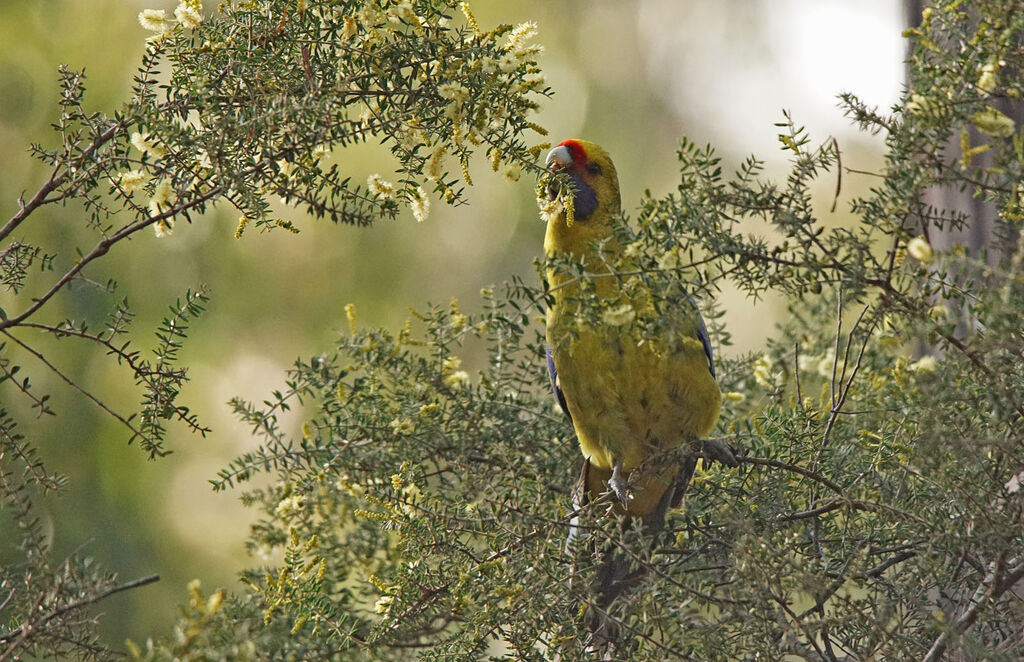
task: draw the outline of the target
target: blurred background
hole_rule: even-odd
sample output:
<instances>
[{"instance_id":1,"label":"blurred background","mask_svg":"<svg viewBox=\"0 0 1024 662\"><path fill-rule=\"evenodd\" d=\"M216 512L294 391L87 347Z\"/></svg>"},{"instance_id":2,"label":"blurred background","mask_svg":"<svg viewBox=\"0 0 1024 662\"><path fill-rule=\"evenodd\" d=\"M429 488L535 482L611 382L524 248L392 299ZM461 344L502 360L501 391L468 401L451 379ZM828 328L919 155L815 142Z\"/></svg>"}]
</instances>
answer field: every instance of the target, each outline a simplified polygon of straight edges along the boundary
<instances>
[{"instance_id":1,"label":"blurred background","mask_svg":"<svg viewBox=\"0 0 1024 662\"><path fill-rule=\"evenodd\" d=\"M213 493L208 482L229 460L257 444L247 429L234 420L225 402L235 395L259 401L283 384L285 369L298 357L329 351L345 321L344 304L355 303L360 324L398 328L410 310L458 297L464 309L474 310L480 289L519 274L532 280L544 230L535 210L532 181L506 182L482 159L473 165L468 207L450 208L435 199L430 219L418 225L407 211L399 220L361 229L311 219L294 210L281 212L301 229L301 234L248 232L240 241L233 238L238 215L228 208L183 224L166 240L140 232L129 250L116 249L87 275L99 283L113 277L137 313L135 344L146 351L166 306L188 289L206 283L213 295L207 314L193 327L182 358L192 377L181 398L213 432L204 439L172 426L167 445L174 454L155 462L125 444L127 435L96 407L26 359L26 368L60 415L25 424L22 431L39 446L44 463L70 477L70 487L42 505L57 556L75 552L94 557L125 580L158 572L161 582L102 602L103 629L112 642L169 634L188 581L198 577L206 589L235 586L237 570L250 563L243 545L252 516L238 503L238 492ZM837 107L836 94L848 90L885 110L899 98L903 73L902 6L892 0L777 0L755 3L744 0L602 0L528 1L474 0L471 4L482 27L535 20L546 51L540 60L555 94L537 118L555 143L574 136L601 142L617 161L625 209L632 209L646 188L658 197L675 189L678 180L675 153L682 135L716 147L728 170L752 152L769 162L768 177L784 179L786 160L775 135L785 107L817 143L836 136L845 166L866 171L882 166L882 140L856 132ZM144 8L174 9L175 2L115 0L0 0L0 218L14 214L19 194L31 195L45 179L46 169L27 154L30 143L54 146L58 64L87 71L87 108L111 114L127 96L146 36L135 17ZM69 339L51 346L49 355L73 378L88 385L119 410L128 411L140 396L109 357ZM777 313L771 301L756 303L726 291L721 296L735 344L722 352L757 350ZM62 249L57 265L66 264L91 237L76 209L44 208L26 232ZM79 285L43 315L50 324L67 317L98 322L108 312L109 298ZM836 182L824 181L818 193L822 218L837 225L847 219L844 201L866 192L871 178L846 174L837 212L829 213ZM344 152L341 165L359 181L372 171L388 177L392 165L384 148L366 146ZM14 537L0 525L0 563L15 560ZM1 387L0 398L17 411L21 403L8 384ZM10 296L3 293L0 306L9 310Z\"/></svg>"}]
</instances>

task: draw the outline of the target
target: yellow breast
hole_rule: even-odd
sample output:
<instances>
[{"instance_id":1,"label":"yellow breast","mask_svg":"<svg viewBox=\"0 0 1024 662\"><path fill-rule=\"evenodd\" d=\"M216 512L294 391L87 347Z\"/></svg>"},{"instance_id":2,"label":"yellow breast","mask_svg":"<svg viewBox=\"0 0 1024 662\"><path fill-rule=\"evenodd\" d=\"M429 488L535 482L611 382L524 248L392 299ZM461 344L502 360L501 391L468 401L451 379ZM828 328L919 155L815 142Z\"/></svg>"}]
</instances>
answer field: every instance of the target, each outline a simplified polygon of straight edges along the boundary
<instances>
[{"instance_id":1,"label":"yellow breast","mask_svg":"<svg viewBox=\"0 0 1024 662\"><path fill-rule=\"evenodd\" d=\"M568 320L560 318L564 308L556 304L549 312L548 337L562 389L570 411L582 451L596 467L609 468L620 458L624 472L631 471L653 452L676 447L708 435L716 422L721 404L720 391L708 368L708 360L693 328L693 335L683 335L638 345L627 325L577 329L571 334L565 333Z\"/></svg>"}]
</instances>

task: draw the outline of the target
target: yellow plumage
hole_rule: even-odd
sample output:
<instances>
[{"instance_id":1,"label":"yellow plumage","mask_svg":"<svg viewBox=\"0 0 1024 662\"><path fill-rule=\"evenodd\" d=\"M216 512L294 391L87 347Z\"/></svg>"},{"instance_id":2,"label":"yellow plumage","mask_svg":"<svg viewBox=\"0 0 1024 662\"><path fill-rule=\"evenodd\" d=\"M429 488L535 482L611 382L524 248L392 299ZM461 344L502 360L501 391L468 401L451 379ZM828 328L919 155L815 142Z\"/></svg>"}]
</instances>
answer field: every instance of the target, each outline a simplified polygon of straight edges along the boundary
<instances>
[{"instance_id":1,"label":"yellow plumage","mask_svg":"<svg viewBox=\"0 0 1024 662\"><path fill-rule=\"evenodd\" d=\"M589 461L585 484L592 497L604 492L617 463L629 483L630 497L626 511L641 518L653 512L680 470L679 460L667 457L661 452L691 445L709 433L717 420L722 397L710 368L709 356L700 336L702 326L698 312L680 291L680 305L672 310L656 312L642 288L622 286L620 279L610 273L609 264L618 265L618 272L630 271L622 256L622 248L613 237L613 221L620 214L619 188L614 166L602 148L585 141L565 141L548 156L553 169L565 169L577 184L571 224L564 210L552 209L557 193L553 188L547 206L546 255L551 258L566 254L585 262L605 311L599 324L581 323L580 283L562 270L550 268L547 274L553 302L547 313L547 338L560 387L583 453ZM646 337L639 333L640 322L646 319L655 323L646 325Z\"/></svg>"}]
</instances>

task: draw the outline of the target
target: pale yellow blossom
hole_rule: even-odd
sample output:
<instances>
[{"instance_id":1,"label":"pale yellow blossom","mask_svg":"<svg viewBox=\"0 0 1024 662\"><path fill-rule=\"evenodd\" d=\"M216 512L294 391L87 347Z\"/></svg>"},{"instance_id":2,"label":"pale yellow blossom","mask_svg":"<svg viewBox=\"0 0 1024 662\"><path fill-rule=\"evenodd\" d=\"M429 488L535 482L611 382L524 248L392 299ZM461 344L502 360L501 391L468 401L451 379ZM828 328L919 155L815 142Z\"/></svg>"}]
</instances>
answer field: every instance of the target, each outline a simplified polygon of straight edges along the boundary
<instances>
[{"instance_id":1,"label":"pale yellow blossom","mask_svg":"<svg viewBox=\"0 0 1024 662\"><path fill-rule=\"evenodd\" d=\"M415 25L419 25L420 21L412 6L411 2L406 1L398 3L394 6L388 9L388 20L393 23L398 24L403 22Z\"/></svg>"},{"instance_id":2,"label":"pale yellow blossom","mask_svg":"<svg viewBox=\"0 0 1024 662\"><path fill-rule=\"evenodd\" d=\"M445 145L440 145L435 148L427 162L426 167L426 176L433 181L437 181L441 179L444 171L444 163L447 150Z\"/></svg>"},{"instance_id":3,"label":"pale yellow blossom","mask_svg":"<svg viewBox=\"0 0 1024 662\"><path fill-rule=\"evenodd\" d=\"M385 14L378 7L366 6L358 14L358 18L359 22L365 29L370 30L374 29L382 25L386 20Z\"/></svg>"},{"instance_id":4,"label":"pale yellow blossom","mask_svg":"<svg viewBox=\"0 0 1024 662\"><path fill-rule=\"evenodd\" d=\"M386 595L379 598L376 603L374 608L376 613L385 615L389 612L394 601L394 596Z\"/></svg>"},{"instance_id":5,"label":"pale yellow blossom","mask_svg":"<svg viewBox=\"0 0 1024 662\"><path fill-rule=\"evenodd\" d=\"M536 46L528 45L527 42L537 35L537 25L533 22L527 22L516 26L509 34L503 49L513 54L520 57L524 55L539 52Z\"/></svg>"},{"instance_id":6,"label":"pale yellow blossom","mask_svg":"<svg viewBox=\"0 0 1024 662\"><path fill-rule=\"evenodd\" d=\"M503 72L510 73L516 70L519 66L519 61L512 53L505 53L497 61L497 67Z\"/></svg>"},{"instance_id":7,"label":"pale yellow blossom","mask_svg":"<svg viewBox=\"0 0 1024 662\"><path fill-rule=\"evenodd\" d=\"M311 155L314 161L318 162L330 154L331 148L327 145L322 144L316 146L312 151Z\"/></svg>"},{"instance_id":8,"label":"pale yellow blossom","mask_svg":"<svg viewBox=\"0 0 1024 662\"><path fill-rule=\"evenodd\" d=\"M426 192L421 185L416 190L414 195L410 201L410 206L414 219L418 222L422 222L428 217L430 209L430 200Z\"/></svg>"},{"instance_id":9,"label":"pale yellow blossom","mask_svg":"<svg viewBox=\"0 0 1024 662\"><path fill-rule=\"evenodd\" d=\"M631 323L635 317L636 313L632 306L628 303L612 309L605 310L602 315L603 322L611 326L621 326Z\"/></svg>"},{"instance_id":10,"label":"pale yellow blossom","mask_svg":"<svg viewBox=\"0 0 1024 662\"><path fill-rule=\"evenodd\" d=\"M276 161L280 174L286 178L291 176L295 170L298 165L294 163L283 159L281 159Z\"/></svg>"},{"instance_id":11,"label":"pale yellow blossom","mask_svg":"<svg viewBox=\"0 0 1024 662\"><path fill-rule=\"evenodd\" d=\"M125 192L130 194L144 186L151 179L148 175L142 171L138 170L131 170L119 174L116 181L117 183Z\"/></svg>"},{"instance_id":12,"label":"pale yellow blossom","mask_svg":"<svg viewBox=\"0 0 1024 662\"><path fill-rule=\"evenodd\" d=\"M166 238L172 234L174 226L174 222L172 218L166 218L155 222L153 226L155 235L158 238Z\"/></svg>"},{"instance_id":13,"label":"pale yellow blossom","mask_svg":"<svg viewBox=\"0 0 1024 662\"><path fill-rule=\"evenodd\" d=\"M172 22L167 18L165 10L147 9L138 14L138 21L143 28L149 31L157 33L165 33L170 31L172 27Z\"/></svg>"},{"instance_id":14,"label":"pale yellow blossom","mask_svg":"<svg viewBox=\"0 0 1024 662\"><path fill-rule=\"evenodd\" d=\"M521 88L523 91L540 90L545 86L546 80L542 73L533 73L531 74L527 74L523 79Z\"/></svg>"},{"instance_id":15,"label":"pale yellow blossom","mask_svg":"<svg viewBox=\"0 0 1024 662\"><path fill-rule=\"evenodd\" d=\"M981 74L976 84L978 88L986 92L990 93L994 92L997 86L997 74L1001 64L996 60L991 60L981 67Z\"/></svg>"},{"instance_id":16,"label":"pale yellow blossom","mask_svg":"<svg viewBox=\"0 0 1024 662\"><path fill-rule=\"evenodd\" d=\"M406 435L412 433L415 429L415 425L411 419L403 418L394 418L389 424L389 426L396 435Z\"/></svg>"},{"instance_id":17,"label":"pale yellow blossom","mask_svg":"<svg viewBox=\"0 0 1024 662\"><path fill-rule=\"evenodd\" d=\"M203 19L201 13L193 6L189 3L183 2L175 9L175 17L182 26L186 28L192 29L199 26Z\"/></svg>"},{"instance_id":18,"label":"pale yellow blossom","mask_svg":"<svg viewBox=\"0 0 1024 662\"><path fill-rule=\"evenodd\" d=\"M905 110L907 113L914 114L925 113L931 109L932 103L924 96L916 93L911 95L911 100L905 104Z\"/></svg>"},{"instance_id":19,"label":"pale yellow blossom","mask_svg":"<svg viewBox=\"0 0 1024 662\"><path fill-rule=\"evenodd\" d=\"M275 515L285 520L291 519L294 516L305 509L306 505L305 497L298 495L293 495L284 498L278 504L275 510Z\"/></svg>"},{"instance_id":20,"label":"pale yellow blossom","mask_svg":"<svg viewBox=\"0 0 1024 662\"><path fill-rule=\"evenodd\" d=\"M449 100L463 101L469 98L469 90L462 84L455 82L446 82L437 87L438 94L443 98Z\"/></svg>"},{"instance_id":21,"label":"pale yellow blossom","mask_svg":"<svg viewBox=\"0 0 1024 662\"><path fill-rule=\"evenodd\" d=\"M167 211L171 208L171 202L173 191L173 186L170 178L163 178L156 185L148 206L149 212L151 216L159 216ZM173 218L168 217L160 219L154 223L154 232L159 239L170 235L173 230L174 224Z\"/></svg>"},{"instance_id":22,"label":"pale yellow blossom","mask_svg":"<svg viewBox=\"0 0 1024 662\"><path fill-rule=\"evenodd\" d=\"M130 137L130 142L134 147L144 154L151 154L156 158L160 158L166 155L167 150L163 145L156 141L151 139L148 133L133 132Z\"/></svg>"},{"instance_id":23,"label":"pale yellow blossom","mask_svg":"<svg viewBox=\"0 0 1024 662\"><path fill-rule=\"evenodd\" d=\"M775 376L772 372L773 364L771 357L766 354L760 357L755 361L753 371L753 376L757 384L766 387L773 387L775 384Z\"/></svg>"},{"instance_id":24,"label":"pale yellow blossom","mask_svg":"<svg viewBox=\"0 0 1024 662\"><path fill-rule=\"evenodd\" d=\"M970 119L972 124L981 132L994 137L1008 137L1014 134L1015 130L1015 125L1014 120L993 107L986 107L986 109L972 115Z\"/></svg>"},{"instance_id":25,"label":"pale yellow blossom","mask_svg":"<svg viewBox=\"0 0 1024 662\"><path fill-rule=\"evenodd\" d=\"M932 372L937 368L938 362L936 358L932 356L924 356L908 366L908 370L915 372L920 372L924 373L928 372Z\"/></svg>"},{"instance_id":26,"label":"pale yellow blossom","mask_svg":"<svg viewBox=\"0 0 1024 662\"><path fill-rule=\"evenodd\" d=\"M367 187L374 196L379 197L391 197L394 192L394 184L384 179L378 174L375 173L368 176L367 183Z\"/></svg>"},{"instance_id":27,"label":"pale yellow blossom","mask_svg":"<svg viewBox=\"0 0 1024 662\"><path fill-rule=\"evenodd\" d=\"M922 236L918 236L908 241L906 249L908 254L915 259L924 263L930 262L933 256L932 248L926 239Z\"/></svg>"},{"instance_id":28,"label":"pale yellow blossom","mask_svg":"<svg viewBox=\"0 0 1024 662\"><path fill-rule=\"evenodd\" d=\"M945 304L940 303L931 307L928 312L928 316L935 321L943 321L949 317L949 309Z\"/></svg>"},{"instance_id":29,"label":"pale yellow blossom","mask_svg":"<svg viewBox=\"0 0 1024 662\"><path fill-rule=\"evenodd\" d=\"M520 179L522 172L521 166L517 164L508 164L502 168L501 173L504 177L510 181L515 182Z\"/></svg>"},{"instance_id":30,"label":"pale yellow blossom","mask_svg":"<svg viewBox=\"0 0 1024 662\"><path fill-rule=\"evenodd\" d=\"M443 378L443 382L446 386L453 387L460 387L468 384L470 380L469 374L465 371L459 370L451 373Z\"/></svg>"},{"instance_id":31,"label":"pale yellow blossom","mask_svg":"<svg viewBox=\"0 0 1024 662\"><path fill-rule=\"evenodd\" d=\"M659 268L665 270L670 270L676 268L681 264L680 253L678 247L674 247L658 257L657 262Z\"/></svg>"}]
</instances>

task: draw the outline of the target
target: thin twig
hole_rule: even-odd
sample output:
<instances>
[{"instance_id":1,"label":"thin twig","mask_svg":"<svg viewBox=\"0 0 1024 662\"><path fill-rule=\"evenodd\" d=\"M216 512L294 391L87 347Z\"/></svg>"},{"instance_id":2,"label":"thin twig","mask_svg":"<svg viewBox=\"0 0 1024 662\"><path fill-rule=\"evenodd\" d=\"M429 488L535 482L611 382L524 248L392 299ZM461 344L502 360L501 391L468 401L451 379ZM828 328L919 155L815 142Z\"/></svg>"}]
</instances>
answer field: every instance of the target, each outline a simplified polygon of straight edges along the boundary
<instances>
[{"instance_id":1,"label":"thin twig","mask_svg":"<svg viewBox=\"0 0 1024 662\"><path fill-rule=\"evenodd\" d=\"M86 597L55 609L36 622L26 621L18 628L7 633L0 634L0 643L8 643L18 638L28 638L32 632L47 624L52 620L74 610L91 605L115 594L159 581L159 575L151 575L112 587L98 594ZM0 660L4 660L17 649L15 644L0 654Z\"/></svg>"},{"instance_id":2,"label":"thin twig","mask_svg":"<svg viewBox=\"0 0 1024 662\"><path fill-rule=\"evenodd\" d=\"M138 429L127 419L113 410L95 396L73 380L47 359L42 354L14 336L6 329L0 328L0 332L7 336L18 345L34 356L62 380L104 410L132 432L133 438L144 438L142 431Z\"/></svg>"},{"instance_id":3,"label":"thin twig","mask_svg":"<svg viewBox=\"0 0 1024 662\"><path fill-rule=\"evenodd\" d=\"M0 331L20 324L36 312L92 261L106 254L114 244L155 223L185 212L192 208L205 202L221 193L221 187L216 187L183 205L149 217L125 226L110 236L102 239L89 253L84 256L55 283L51 287L48 291L38 298L21 314L0 322Z\"/></svg>"},{"instance_id":4,"label":"thin twig","mask_svg":"<svg viewBox=\"0 0 1024 662\"><path fill-rule=\"evenodd\" d=\"M759 458L740 455L735 455L737 462L762 466L766 466L788 470L806 477L827 487L841 496L845 496L843 489L837 484L818 473L797 465L769 458Z\"/></svg>"},{"instance_id":5,"label":"thin twig","mask_svg":"<svg viewBox=\"0 0 1024 662\"><path fill-rule=\"evenodd\" d=\"M842 174L843 166L842 166L840 150L837 139L832 136L832 143L835 149L837 165L837 179L833 202L831 206L830 213L834 213L836 211L837 205L841 190L842 182Z\"/></svg>"}]
</instances>

